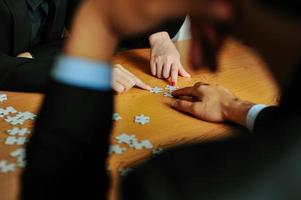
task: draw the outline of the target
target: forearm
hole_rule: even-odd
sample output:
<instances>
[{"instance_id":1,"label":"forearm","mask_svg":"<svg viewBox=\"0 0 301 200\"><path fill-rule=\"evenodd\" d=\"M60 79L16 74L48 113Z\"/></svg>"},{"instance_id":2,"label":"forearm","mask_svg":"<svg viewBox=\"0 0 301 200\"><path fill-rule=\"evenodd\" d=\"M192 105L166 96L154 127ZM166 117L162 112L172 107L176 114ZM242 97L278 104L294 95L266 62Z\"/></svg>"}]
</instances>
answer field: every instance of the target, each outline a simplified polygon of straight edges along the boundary
<instances>
[{"instance_id":1,"label":"forearm","mask_svg":"<svg viewBox=\"0 0 301 200\"><path fill-rule=\"evenodd\" d=\"M0 89L3 90L13 91L30 92L44 92L47 87L50 72L53 64L49 61L43 61L34 59L18 58L13 57L2 54L0 54Z\"/></svg>"}]
</instances>

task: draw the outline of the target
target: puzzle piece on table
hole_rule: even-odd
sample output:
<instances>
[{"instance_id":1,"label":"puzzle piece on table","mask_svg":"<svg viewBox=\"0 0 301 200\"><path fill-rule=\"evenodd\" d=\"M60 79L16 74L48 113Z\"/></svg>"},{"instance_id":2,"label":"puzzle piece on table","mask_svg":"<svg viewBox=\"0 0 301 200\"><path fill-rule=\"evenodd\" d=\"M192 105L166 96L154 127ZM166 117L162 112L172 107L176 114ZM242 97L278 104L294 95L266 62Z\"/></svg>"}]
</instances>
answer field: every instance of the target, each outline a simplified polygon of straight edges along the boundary
<instances>
[{"instance_id":1,"label":"puzzle piece on table","mask_svg":"<svg viewBox=\"0 0 301 200\"><path fill-rule=\"evenodd\" d=\"M13 157L17 158L17 163L18 167L23 168L26 166L26 155L25 148L20 148L10 153L10 156Z\"/></svg>"},{"instance_id":2,"label":"puzzle piece on table","mask_svg":"<svg viewBox=\"0 0 301 200\"><path fill-rule=\"evenodd\" d=\"M13 136L17 136L15 135L20 136L26 136L24 135L29 134L32 132L27 128L22 128L14 127L14 128L7 130L8 135Z\"/></svg>"},{"instance_id":3,"label":"puzzle piece on table","mask_svg":"<svg viewBox=\"0 0 301 200\"><path fill-rule=\"evenodd\" d=\"M130 147L136 150L148 149L152 149L153 147L152 143L148 140L143 140L140 142L136 141L129 145Z\"/></svg>"},{"instance_id":4,"label":"puzzle piece on table","mask_svg":"<svg viewBox=\"0 0 301 200\"><path fill-rule=\"evenodd\" d=\"M17 138L13 136L10 136L6 138L5 144L8 145L24 145L27 141L28 143L28 139L25 137L19 137Z\"/></svg>"},{"instance_id":5,"label":"puzzle piece on table","mask_svg":"<svg viewBox=\"0 0 301 200\"><path fill-rule=\"evenodd\" d=\"M125 133L124 133L120 135L115 137L115 138L117 142L117 143L121 144L124 143L129 145L137 141L137 139L135 135L129 135Z\"/></svg>"},{"instance_id":6,"label":"puzzle piece on table","mask_svg":"<svg viewBox=\"0 0 301 200\"><path fill-rule=\"evenodd\" d=\"M118 145L111 145L109 150L109 154L117 154L118 155L123 154L126 150L127 149Z\"/></svg>"},{"instance_id":7,"label":"puzzle piece on table","mask_svg":"<svg viewBox=\"0 0 301 200\"><path fill-rule=\"evenodd\" d=\"M167 85L166 85L165 89L169 91L169 93L171 93L179 88L177 86Z\"/></svg>"},{"instance_id":8,"label":"puzzle piece on table","mask_svg":"<svg viewBox=\"0 0 301 200\"><path fill-rule=\"evenodd\" d=\"M4 102L8 100L6 99L8 99L6 94L0 93L0 102Z\"/></svg>"},{"instance_id":9,"label":"puzzle piece on table","mask_svg":"<svg viewBox=\"0 0 301 200\"><path fill-rule=\"evenodd\" d=\"M150 91L152 93L157 94L163 92L163 89L158 87L152 87Z\"/></svg>"},{"instance_id":10,"label":"puzzle piece on table","mask_svg":"<svg viewBox=\"0 0 301 200\"><path fill-rule=\"evenodd\" d=\"M148 123L150 123L150 117L148 116L146 116L142 114L140 115L135 116L135 123L139 124L144 125Z\"/></svg>"},{"instance_id":11,"label":"puzzle piece on table","mask_svg":"<svg viewBox=\"0 0 301 200\"><path fill-rule=\"evenodd\" d=\"M9 114L12 114L17 112L14 108L10 106L10 107L5 108L7 109L0 108L0 117L4 117Z\"/></svg>"},{"instance_id":12,"label":"puzzle piece on table","mask_svg":"<svg viewBox=\"0 0 301 200\"><path fill-rule=\"evenodd\" d=\"M12 117L9 116L4 120L13 125L17 125L20 124L22 125L25 121L30 120L34 120L36 117L36 115L30 112L19 112L18 114Z\"/></svg>"},{"instance_id":13,"label":"puzzle piece on table","mask_svg":"<svg viewBox=\"0 0 301 200\"><path fill-rule=\"evenodd\" d=\"M16 165L13 163L9 163L5 160L0 160L0 173L4 173L13 172L16 170Z\"/></svg>"},{"instance_id":14,"label":"puzzle piece on table","mask_svg":"<svg viewBox=\"0 0 301 200\"><path fill-rule=\"evenodd\" d=\"M153 149L152 152L153 157L155 157L163 153L164 151L164 149L162 148L156 148L158 149Z\"/></svg>"},{"instance_id":15,"label":"puzzle piece on table","mask_svg":"<svg viewBox=\"0 0 301 200\"><path fill-rule=\"evenodd\" d=\"M120 168L118 171L121 177L122 176L126 176L131 172L133 171L133 168Z\"/></svg>"},{"instance_id":16,"label":"puzzle piece on table","mask_svg":"<svg viewBox=\"0 0 301 200\"><path fill-rule=\"evenodd\" d=\"M129 145L130 147L136 150L142 150L143 148L143 146L140 142L136 141Z\"/></svg>"},{"instance_id":17,"label":"puzzle piece on table","mask_svg":"<svg viewBox=\"0 0 301 200\"><path fill-rule=\"evenodd\" d=\"M143 140L139 143L142 145L142 148L147 149L152 149L153 148L153 144L148 140Z\"/></svg>"},{"instance_id":18,"label":"puzzle piece on table","mask_svg":"<svg viewBox=\"0 0 301 200\"><path fill-rule=\"evenodd\" d=\"M165 93L163 94L166 98L167 97L173 98L173 95L170 93Z\"/></svg>"},{"instance_id":19,"label":"puzzle piece on table","mask_svg":"<svg viewBox=\"0 0 301 200\"><path fill-rule=\"evenodd\" d=\"M113 113L112 121L113 120L114 121L118 121L122 119L122 118L119 113Z\"/></svg>"}]
</instances>

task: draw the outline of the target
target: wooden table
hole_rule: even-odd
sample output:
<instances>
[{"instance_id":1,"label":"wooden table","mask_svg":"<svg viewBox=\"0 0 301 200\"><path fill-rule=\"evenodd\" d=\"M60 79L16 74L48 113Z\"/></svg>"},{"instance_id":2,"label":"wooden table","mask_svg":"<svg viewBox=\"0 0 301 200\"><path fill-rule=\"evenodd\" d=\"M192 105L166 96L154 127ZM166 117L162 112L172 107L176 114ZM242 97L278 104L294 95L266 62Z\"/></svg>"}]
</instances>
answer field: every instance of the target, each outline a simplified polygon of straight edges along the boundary
<instances>
[{"instance_id":1,"label":"wooden table","mask_svg":"<svg viewBox=\"0 0 301 200\"><path fill-rule=\"evenodd\" d=\"M116 143L114 137L122 133L135 134L139 140L144 139L150 140L153 144L155 149L194 143L231 136L231 126L224 124L215 124L202 121L180 113L170 108L171 98L162 96L163 94L155 94L135 88L126 93L116 96L115 101L116 111L122 116L122 120L116 122L114 128L112 136L112 144ZM191 72L194 76L190 79L184 78L180 78L178 85L180 87L189 86L199 81L211 83L221 84L229 89L242 99L246 99L257 103L276 104L278 97L278 89L271 76L267 71L264 63L255 52L239 43L230 39L226 44L220 56L220 63L221 67L218 73L213 74L205 70L201 70L197 72ZM167 82L150 76L149 63L149 55L150 53L148 49L143 49L124 52L116 56L115 62L121 64L150 85L165 88ZM110 199L116 199L117 189L120 182L119 170L130 168L147 159L152 155L151 150L133 150L129 148L124 154L111 156L108 161L108 166L112 175L112 187L110 194ZM8 94L8 101L0 104L0 109L11 105L19 111L29 111L37 114L42 99L42 95L36 94L31 94L4 92ZM18 188L18 177L20 173L20 168L14 173L0 174L0 200L16 200ZM17 162L12 158L8 154L19 147L4 145L4 141L7 136L6 130L13 127L0 118L0 160L7 160L11 162ZM186 68L189 69L186 56L187 48L189 41L185 41L177 44L178 49L181 53L183 62ZM151 123L144 125L139 125L134 123L134 116L139 114L144 114L151 117ZM33 127L30 122L21 127Z\"/></svg>"}]
</instances>

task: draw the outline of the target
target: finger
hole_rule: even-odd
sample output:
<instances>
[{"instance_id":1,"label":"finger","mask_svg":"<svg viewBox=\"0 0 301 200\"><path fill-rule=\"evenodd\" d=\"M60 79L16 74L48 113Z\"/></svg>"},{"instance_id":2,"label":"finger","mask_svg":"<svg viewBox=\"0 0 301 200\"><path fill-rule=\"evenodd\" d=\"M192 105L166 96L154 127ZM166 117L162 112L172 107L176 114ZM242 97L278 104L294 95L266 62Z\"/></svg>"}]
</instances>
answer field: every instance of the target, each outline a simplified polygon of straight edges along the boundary
<instances>
[{"instance_id":1,"label":"finger","mask_svg":"<svg viewBox=\"0 0 301 200\"><path fill-rule=\"evenodd\" d=\"M179 75L183 76L184 77L190 78L192 76L183 68L182 64L180 64L179 71Z\"/></svg>"},{"instance_id":2,"label":"finger","mask_svg":"<svg viewBox=\"0 0 301 200\"><path fill-rule=\"evenodd\" d=\"M163 63L161 61L157 61L159 62L156 62L156 74L158 78L162 78L162 73Z\"/></svg>"},{"instance_id":3,"label":"finger","mask_svg":"<svg viewBox=\"0 0 301 200\"><path fill-rule=\"evenodd\" d=\"M176 85L178 77L178 72L179 74L178 69L175 65L174 63L171 68L171 81L173 84L171 85Z\"/></svg>"},{"instance_id":4,"label":"finger","mask_svg":"<svg viewBox=\"0 0 301 200\"><path fill-rule=\"evenodd\" d=\"M186 100L186 101L195 102L195 97L191 96L178 96L177 99Z\"/></svg>"},{"instance_id":5,"label":"finger","mask_svg":"<svg viewBox=\"0 0 301 200\"><path fill-rule=\"evenodd\" d=\"M121 66L121 69L118 65L117 68L114 69L113 74L113 82L118 82L128 89L133 87L135 84L135 79L125 71L124 71Z\"/></svg>"},{"instance_id":6,"label":"finger","mask_svg":"<svg viewBox=\"0 0 301 200\"><path fill-rule=\"evenodd\" d=\"M171 106L175 109L179 111L192 114L194 113L193 110L193 105L195 104L189 101L183 100L176 100L174 101L173 101Z\"/></svg>"},{"instance_id":7,"label":"finger","mask_svg":"<svg viewBox=\"0 0 301 200\"><path fill-rule=\"evenodd\" d=\"M185 87L187 88L182 88L173 92L172 91L172 95L175 97L182 96L197 96L195 95L195 91L194 87Z\"/></svg>"},{"instance_id":8,"label":"finger","mask_svg":"<svg viewBox=\"0 0 301 200\"><path fill-rule=\"evenodd\" d=\"M134 80L130 77L129 76L125 76L124 78L118 81L120 83L124 86L125 90L126 91L127 91L135 86L136 82L135 84L135 80Z\"/></svg>"},{"instance_id":9,"label":"finger","mask_svg":"<svg viewBox=\"0 0 301 200\"><path fill-rule=\"evenodd\" d=\"M118 82L113 82L112 86L114 91L118 92L116 93L121 93L125 92L125 89L123 85Z\"/></svg>"},{"instance_id":10,"label":"finger","mask_svg":"<svg viewBox=\"0 0 301 200\"><path fill-rule=\"evenodd\" d=\"M121 69L124 73L128 75L128 78L130 78L130 80L133 80L135 84L132 87L135 85L140 88L142 89L149 90L151 89L151 87L145 83L140 79L133 74L124 68L122 66Z\"/></svg>"},{"instance_id":11,"label":"finger","mask_svg":"<svg viewBox=\"0 0 301 200\"><path fill-rule=\"evenodd\" d=\"M172 63L170 61L166 61L163 66L163 73L162 71L163 78L168 79L170 76L171 71L171 67Z\"/></svg>"},{"instance_id":12,"label":"finger","mask_svg":"<svg viewBox=\"0 0 301 200\"><path fill-rule=\"evenodd\" d=\"M142 89L148 90L152 90L150 89L152 88L141 80L142 79L136 78L136 86Z\"/></svg>"},{"instance_id":13,"label":"finger","mask_svg":"<svg viewBox=\"0 0 301 200\"><path fill-rule=\"evenodd\" d=\"M156 76L156 64L154 59L151 59L150 64L151 70L151 74L154 76Z\"/></svg>"}]
</instances>

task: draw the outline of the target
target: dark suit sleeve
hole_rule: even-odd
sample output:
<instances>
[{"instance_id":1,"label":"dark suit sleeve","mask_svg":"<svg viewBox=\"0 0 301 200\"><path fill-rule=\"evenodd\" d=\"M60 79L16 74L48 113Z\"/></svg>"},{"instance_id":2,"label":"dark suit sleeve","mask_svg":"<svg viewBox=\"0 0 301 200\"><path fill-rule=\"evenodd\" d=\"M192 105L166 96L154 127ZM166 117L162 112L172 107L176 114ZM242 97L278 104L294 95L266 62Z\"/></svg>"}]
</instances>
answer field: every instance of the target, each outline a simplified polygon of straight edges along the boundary
<instances>
[{"instance_id":1,"label":"dark suit sleeve","mask_svg":"<svg viewBox=\"0 0 301 200\"><path fill-rule=\"evenodd\" d=\"M18 58L10 56L4 54L0 54L0 89L3 90L13 91L30 92L41 92L45 91L49 81L49 75L52 67L52 63L51 59L47 60L38 59L34 59Z\"/></svg>"},{"instance_id":2,"label":"dark suit sleeve","mask_svg":"<svg viewBox=\"0 0 301 200\"><path fill-rule=\"evenodd\" d=\"M257 117L255 121L254 128L254 132L260 132L264 131L264 130L272 125L278 119L279 115L279 107L274 106L270 106L262 110Z\"/></svg>"},{"instance_id":3,"label":"dark suit sleeve","mask_svg":"<svg viewBox=\"0 0 301 200\"><path fill-rule=\"evenodd\" d=\"M106 174L106 166L105 161L107 156L108 146L108 139L111 129L112 117L112 91L104 92L83 89L59 84L57 83L52 83L47 93L38 118L33 135L27 147L27 166L22 177L22 181L21 200L41 200L92 199L106 199L106 193L108 186L108 178Z\"/></svg>"}]
</instances>

